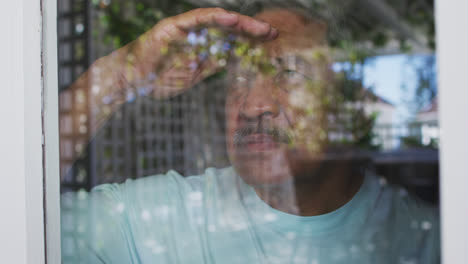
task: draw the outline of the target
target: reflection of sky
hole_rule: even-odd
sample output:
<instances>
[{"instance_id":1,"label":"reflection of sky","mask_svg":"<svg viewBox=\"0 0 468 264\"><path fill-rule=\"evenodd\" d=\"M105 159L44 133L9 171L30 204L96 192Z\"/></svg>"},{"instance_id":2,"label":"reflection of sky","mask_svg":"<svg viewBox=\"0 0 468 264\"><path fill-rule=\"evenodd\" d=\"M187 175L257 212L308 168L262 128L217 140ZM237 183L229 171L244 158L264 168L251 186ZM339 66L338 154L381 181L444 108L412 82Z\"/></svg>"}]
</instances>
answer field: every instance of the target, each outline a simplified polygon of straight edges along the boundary
<instances>
[{"instance_id":1,"label":"reflection of sky","mask_svg":"<svg viewBox=\"0 0 468 264\"><path fill-rule=\"evenodd\" d=\"M376 57L369 61L364 68L364 87L371 87L375 93L384 99L392 103L396 108L397 113L396 119L400 121L410 118L410 113L408 109L408 105L414 97L416 82L416 76L414 70L414 65L420 64L425 55L415 55L411 56L405 55L389 55ZM343 66L335 65L334 69L339 69Z\"/></svg>"},{"instance_id":2,"label":"reflection of sky","mask_svg":"<svg viewBox=\"0 0 468 264\"><path fill-rule=\"evenodd\" d=\"M416 84L416 77L409 62L409 56L405 55L393 55L391 56L380 56L364 67L364 85L367 87L373 87L375 93L394 104L396 108L396 117L399 121L409 116L408 107L408 101L412 99L413 97ZM412 58L412 62L414 62L418 60L417 58Z\"/></svg>"}]
</instances>

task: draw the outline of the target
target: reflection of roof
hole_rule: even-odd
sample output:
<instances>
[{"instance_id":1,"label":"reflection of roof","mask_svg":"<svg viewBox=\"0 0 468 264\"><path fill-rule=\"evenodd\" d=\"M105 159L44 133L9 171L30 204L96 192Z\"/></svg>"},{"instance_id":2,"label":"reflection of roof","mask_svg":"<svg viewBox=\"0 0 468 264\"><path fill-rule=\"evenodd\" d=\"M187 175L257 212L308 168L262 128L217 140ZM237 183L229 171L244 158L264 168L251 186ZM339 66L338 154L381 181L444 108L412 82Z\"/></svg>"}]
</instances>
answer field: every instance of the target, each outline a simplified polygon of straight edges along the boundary
<instances>
[{"instance_id":1,"label":"reflection of roof","mask_svg":"<svg viewBox=\"0 0 468 264\"><path fill-rule=\"evenodd\" d=\"M370 97L371 100L377 103L380 103L385 104L392 107L395 107L394 104L380 96L376 94L371 90L370 89L366 89L366 95Z\"/></svg>"},{"instance_id":2,"label":"reflection of roof","mask_svg":"<svg viewBox=\"0 0 468 264\"><path fill-rule=\"evenodd\" d=\"M431 104L424 108L422 110L417 113L416 120L422 122L437 122L438 120L438 101L436 96L432 101Z\"/></svg>"},{"instance_id":3,"label":"reflection of roof","mask_svg":"<svg viewBox=\"0 0 468 264\"><path fill-rule=\"evenodd\" d=\"M418 112L418 114L421 114L434 112L438 112L438 102L437 97L434 97L434 98L429 106L425 108Z\"/></svg>"},{"instance_id":4,"label":"reflection of roof","mask_svg":"<svg viewBox=\"0 0 468 264\"><path fill-rule=\"evenodd\" d=\"M377 99L377 102L383 103L388 105L394 107L394 104L393 104L389 101L388 100L383 98L383 97L376 95Z\"/></svg>"}]
</instances>

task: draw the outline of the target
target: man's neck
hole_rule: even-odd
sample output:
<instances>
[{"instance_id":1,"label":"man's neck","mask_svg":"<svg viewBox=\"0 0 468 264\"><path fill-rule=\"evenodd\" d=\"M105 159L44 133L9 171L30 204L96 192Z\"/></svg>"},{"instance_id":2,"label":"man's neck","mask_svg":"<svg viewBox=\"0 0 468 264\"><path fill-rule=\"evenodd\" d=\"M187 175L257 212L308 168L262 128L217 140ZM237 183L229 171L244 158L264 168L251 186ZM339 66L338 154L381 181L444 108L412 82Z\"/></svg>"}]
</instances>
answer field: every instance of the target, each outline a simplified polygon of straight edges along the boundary
<instances>
[{"instance_id":1,"label":"man's neck","mask_svg":"<svg viewBox=\"0 0 468 264\"><path fill-rule=\"evenodd\" d=\"M303 216L312 216L319 215L331 212L339 208L351 200L358 191L363 183L364 175L353 173L346 167L338 166L330 170L321 171L313 174L304 174L299 177L291 177L291 179L280 184L257 186L254 187L257 194L261 199L275 209L288 213Z\"/></svg>"}]
</instances>

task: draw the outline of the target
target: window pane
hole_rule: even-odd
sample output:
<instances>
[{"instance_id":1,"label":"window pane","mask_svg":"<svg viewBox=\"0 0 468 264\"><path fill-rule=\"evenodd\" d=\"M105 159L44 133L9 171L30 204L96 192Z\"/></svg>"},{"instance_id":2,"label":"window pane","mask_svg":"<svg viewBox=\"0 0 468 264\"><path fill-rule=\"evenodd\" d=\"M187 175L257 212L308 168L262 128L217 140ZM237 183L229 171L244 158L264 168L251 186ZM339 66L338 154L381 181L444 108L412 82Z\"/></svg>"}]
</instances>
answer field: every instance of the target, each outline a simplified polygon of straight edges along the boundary
<instances>
[{"instance_id":1,"label":"window pane","mask_svg":"<svg viewBox=\"0 0 468 264\"><path fill-rule=\"evenodd\" d=\"M281 1L204 1L224 9L206 8L196 1L70 0L59 9L59 57L62 220L62 257L64 263L414 263L439 263L438 166L438 143L439 139L433 7L432 0L408 1Z\"/></svg>"}]
</instances>

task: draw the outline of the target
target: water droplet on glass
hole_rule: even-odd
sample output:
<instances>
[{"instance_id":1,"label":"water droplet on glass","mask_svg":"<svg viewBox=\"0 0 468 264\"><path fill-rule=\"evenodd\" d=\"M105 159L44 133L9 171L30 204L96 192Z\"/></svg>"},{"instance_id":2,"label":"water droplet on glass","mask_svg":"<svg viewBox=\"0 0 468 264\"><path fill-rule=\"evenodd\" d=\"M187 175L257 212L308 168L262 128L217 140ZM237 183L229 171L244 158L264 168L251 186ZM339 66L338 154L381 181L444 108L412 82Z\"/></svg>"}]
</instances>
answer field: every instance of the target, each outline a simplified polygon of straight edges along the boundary
<instances>
[{"instance_id":1,"label":"water droplet on glass","mask_svg":"<svg viewBox=\"0 0 468 264\"><path fill-rule=\"evenodd\" d=\"M268 213L264 215L264 220L268 222L270 222L275 221L277 217L276 216L276 215L269 213Z\"/></svg>"},{"instance_id":2,"label":"water droplet on glass","mask_svg":"<svg viewBox=\"0 0 468 264\"><path fill-rule=\"evenodd\" d=\"M206 60L207 56L208 58L208 53L205 51L201 52L200 52L198 56L201 61Z\"/></svg>"},{"instance_id":3,"label":"water droplet on glass","mask_svg":"<svg viewBox=\"0 0 468 264\"><path fill-rule=\"evenodd\" d=\"M288 232L286 235L287 239L292 240L294 240L296 238L296 234L293 232Z\"/></svg>"},{"instance_id":4,"label":"water droplet on glass","mask_svg":"<svg viewBox=\"0 0 468 264\"><path fill-rule=\"evenodd\" d=\"M150 239L143 242L144 246L149 247L150 247L150 248L155 246L156 245L156 241L154 239Z\"/></svg>"},{"instance_id":5,"label":"water droplet on glass","mask_svg":"<svg viewBox=\"0 0 468 264\"><path fill-rule=\"evenodd\" d=\"M216 227L213 225L209 225L208 227L208 231L211 232L215 232L216 231Z\"/></svg>"},{"instance_id":6,"label":"water droplet on glass","mask_svg":"<svg viewBox=\"0 0 468 264\"><path fill-rule=\"evenodd\" d=\"M83 33L84 29L84 25L80 23L76 25L75 26L75 31L78 35L79 34Z\"/></svg>"},{"instance_id":7,"label":"water droplet on glass","mask_svg":"<svg viewBox=\"0 0 468 264\"><path fill-rule=\"evenodd\" d=\"M198 66L198 63L194 62L191 62L189 65L190 69L192 70L196 70Z\"/></svg>"},{"instance_id":8,"label":"water droplet on glass","mask_svg":"<svg viewBox=\"0 0 468 264\"><path fill-rule=\"evenodd\" d=\"M87 127L85 125L81 125L79 128L79 132L82 134L85 134L87 131Z\"/></svg>"},{"instance_id":9,"label":"water droplet on glass","mask_svg":"<svg viewBox=\"0 0 468 264\"><path fill-rule=\"evenodd\" d=\"M376 246L372 243L368 243L365 247L366 250L371 252L374 251L375 247Z\"/></svg>"},{"instance_id":10,"label":"water droplet on glass","mask_svg":"<svg viewBox=\"0 0 468 264\"><path fill-rule=\"evenodd\" d=\"M166 250L167 249L163 246L156 246L152 248L152 252L155 254L160 254L165 252Z\"/></svg>"},{"instance_id":11,"label":"water droplet on glass","mask_svg":"<svg viewBox=\"0 0 468 264\"><path fill-rule=\"evenodd\" d=\"M387 184L387 180L384 178L380 178L379 181L380 185L385 186Z\"/></svg>"},{"instance_id":12,"label":"water droplet on glass","mask_svg":"<svg viewBox=\"0 0 468 264\"><path fill-rule=\"evenodd\" d=\"M210 48L210 53L213 55L217 54L219 51L219 47L216 45L211 45Z\"/></svg>"},{"instance_id":13,"label":"water droplet on glass","mask_svg":"<svg viewBox=\"0 0 468 264\"><path fill-rule=\"evenodd\" d=\"M190 45L196 45L197 41L197 36L195 32L189 32L187 36L187 40Z\"/></svg>"},{"instance_id":14,"label":"water droplet on glass","mask_svg":"<svg viewBox=\"0 0 468 264\"><path fill-rule=\"evenodd\" d=\"M202 197L202 193L200 192L190 192L188 196L189 200L194 201L201 201Z\"/></svg>"},{"instance_id":15,"label":"water droplet on glass","mask_svg":"<svg viewBox=\"0 0 468 264\"><path fill-rule=\"evenodd\" d=\"M151 215L149 211L147 210L143 210L141 214L141 216L142 220L147 222L151 219Z\"/></svg>"},{"instance_id":16,"label":"water droplet on glass","mask_svg":"<svg viewBox=\"0 0 468 264\"><path fill-rule=\"evenodd\" d=\"M198 36L196 42L200 45L205 45L207 41L206 37L202 35L200 36Z\"/></svg>"},{"instance_id":17,"label":"water droplet on glass","mask_svg":"<svg viewBox=\"0 0 468 264\"><path fill-rule=\"evenodd\" d=\"M116 207L116 211L119 213L123 213L123 212L125 208L124 204L122 203L118 203Z\"/></svg>"},{"instance_id":18,"label":"water droplet on glass","mask_svg":"<svg viewBox=\"0 0 468 264\"><path fill-rule=\"evenodd\" d=\"M156 80L157 76L155 73L151 72L152 73L149 73L147 77L148 81L152 82Z\"/></svg>"},{"instance_id":19,"label":"water droplet on glass","mask_svg":"<svg viewBox=\"0 0 468 264\"><path fill-rule=\"evenodd\" d=\"M219 66L224 67L227 63L225 59L220 59L218 62L218 64Z\"/></svg>"},{"instance_id":20,"label":"water droplet on glass","mask_svg":"<svg viewBox=\"0 0 468 264\"><path fill-rule=\"evenodd\" d=\"M350 250L351 253L355 253L359 252L359 247L355 245L351 245Z\"/></svg>"},{"instance_id":21,"label":"water droplet on glass","mask_svg":"<svg viewBox=\"0 0 468 264\"><path fill-rule=\"evenodd\" d=\"M148 92L147 93L148 89L145 87L141 87L139 88L138 89L138 95L141 96L145 96Z\"/></svg>"},{"instance_id":22,"label":"water droplet on glass","mask_svg":"<svg viewBox=\"0 0 468 264\"><path fill-rule=\"evenodd\" d=\"M104 104L108 104L112 103L113 100L111 96L104 96L102 99L102 103Z\"/></svg>"},{"instance_id":23,"label":"water droplet on glass","mask_svg":"<svg viewBox=\"0 0 468 264\"><path fill-rule=\"evenodd\" d=\"M229 51L231 48L231 44L227 42L226 41L223 45L222 50L225 51Z\"/></svg>"},{"instance_id":24,"label":"water droplet on glass","mask_svg":"<svg viewBox=\"0 0 468 264\"><path fill-rule=\"evenodd\" d=\"M92 88L92 93L94 94L98 94L100 90L100 87L97 85L93 85Z\"/></svg>"},{"instance_id":25,"label":"water droplet on glass","mask_svg":"<svg viewBox=\"0 0 468 264\"><path fill-rule=\"evenodd\" d=\"M132 92L128 92L126 96L127 103L128 102L132 102L134 101L136 97L134 93Z\"/></svg>"},{"instance_id":26,"label":"water droplet on glass","mask_svg":"<svg viewBox=\"0 0 468 264\"><path fill-rule=\"evenodd\" d=\"M432 226L431 222L427 221L423 221L421 224L421 229L426 230L428 230L432 228Z\"/></svg>"},{"instance_id":27,"label":"water droplet on glass","mask_svg":"<svg viewBox=\"0 0 468 264\"><path fill-rule=\"evenodd\" d=\"M403 197L408 195L408 191L407 193L406 189L402 188L400 188L399 192L400 196L402 196Z\"/></svg>"},{"instance_id":28,"label":"water droplet on glass","mask_svg":"<svg viewBox=\"0 0 468 264\"><path fill-rule=\"evenodd\" d=\"M78 194L77 196L79 200L83 200L87 198L88 194L86 191L82 190L81 190L77 192L79 193Z\"/></svg>"},{"instance_id":29,"label":"water droplet on glass","mask_svg":"<svg viewBox=\"0 0 468 264\"><path fill-rule=\"evenodd\" d=\"M168 206L166 205L162 205L164 206L161 206L155 209L155 213L158 217L163 218L167 218L169 216L169 212L170 210Z\"/></svg>"}]
</instances>

